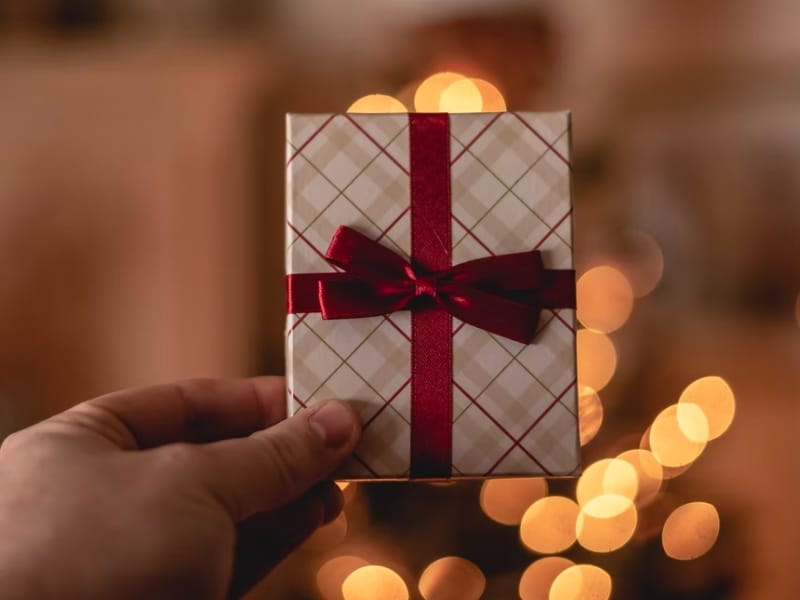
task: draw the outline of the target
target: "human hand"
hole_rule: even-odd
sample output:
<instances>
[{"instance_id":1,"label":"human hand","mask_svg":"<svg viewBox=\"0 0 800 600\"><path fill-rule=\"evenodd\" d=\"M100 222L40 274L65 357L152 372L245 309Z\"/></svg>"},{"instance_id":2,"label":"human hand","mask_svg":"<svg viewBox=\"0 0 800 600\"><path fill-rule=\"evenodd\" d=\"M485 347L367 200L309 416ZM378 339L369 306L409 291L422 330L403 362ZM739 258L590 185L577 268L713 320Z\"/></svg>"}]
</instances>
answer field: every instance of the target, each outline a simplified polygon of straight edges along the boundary
<instances>
[{"instance_id":1,"label":"human hand","mask_svg":"<svg viewBox=\"0 0 800 600\"><path fill-rule=\"evenodd\" d=\"M354 410L334 400L286 419L284 378L266 377L248 380L200 380L113 393L84 403L8 437L0 448L0 588L4 599L72 598L81 600L186 598L216 599L241 595L319 527L337 516L344 502L336 484L324 481L357 444L360 428Z\"/></svg>"}]
</instances>

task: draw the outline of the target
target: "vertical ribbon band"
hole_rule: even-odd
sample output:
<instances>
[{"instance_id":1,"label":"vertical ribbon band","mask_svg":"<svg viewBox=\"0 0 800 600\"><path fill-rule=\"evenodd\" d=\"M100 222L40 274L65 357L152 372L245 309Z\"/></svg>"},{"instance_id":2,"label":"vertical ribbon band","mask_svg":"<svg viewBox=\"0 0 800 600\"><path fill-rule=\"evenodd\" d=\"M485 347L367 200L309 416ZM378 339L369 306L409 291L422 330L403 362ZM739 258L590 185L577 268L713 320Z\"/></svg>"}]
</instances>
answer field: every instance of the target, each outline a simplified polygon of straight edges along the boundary
<instances>
[{"instance_id":1,"label":"vertical ribbon band","mask_svg":"<svg viewBox=\"0 0 800 600\"><path fill-rule=\"evenodd\" d=\"M452 453L452 316L437 305L412 312L411 373L411 429L410 472L411 478L445 478L451 475ZM409 114L410 160L411 264L429 273L451 267L452 259L449 118L447 114L417 114Z\"/></svg>"}]
</instances>

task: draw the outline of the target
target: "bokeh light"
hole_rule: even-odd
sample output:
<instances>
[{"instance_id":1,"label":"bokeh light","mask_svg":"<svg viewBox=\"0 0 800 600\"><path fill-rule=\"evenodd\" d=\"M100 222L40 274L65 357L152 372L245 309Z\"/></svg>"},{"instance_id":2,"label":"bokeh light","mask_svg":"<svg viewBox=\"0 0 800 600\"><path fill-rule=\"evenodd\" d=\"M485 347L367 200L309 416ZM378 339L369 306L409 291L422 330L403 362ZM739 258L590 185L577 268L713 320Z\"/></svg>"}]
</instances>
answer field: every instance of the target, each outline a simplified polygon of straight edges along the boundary
<instances>
[{"instance_id":1,"label":"bokeh light","mask_svg":"<svg viewBox=\"0 0 800 600\"><path fill-rule=\"evenodd\" d=\"M347 576L342 585L342 592L343 600L409 600L408 588L402 578L394 571L388 567L377 565L367 565L357 569Z\"/></svg>"},{"instance_id":2,"label":"bokeh light","mask_svg":"<svg viewBox=\"0 0 800 600\"><path fill-rule=\"evenodd\" d=\"M439 112L458 113L476 113L483 111L483 98L480 90L471 78L462 78L448 85L442 92L439 101Z\"/></svg>"},{"instance_id":3,"label":"bokeh light","mask_svg":"<svg viewBox=\"0 0 800 600\"><path fill-rule=\"evenodd\" d=\"M580 509L575 501L562 496L548 496L537 501L529 507L523 516L520 527L520 536L524 545L533 551L543 554L557 553L565 550L575 543L576 537L575 524Z\"/></svg>"},{"instance_id":4,"label":"bokeh light","mask_svg":"<svg viewBox=\"0 0 800 600\"><path fill-rule=\"evenodd\" d=\"M321 595L324 600L343 600L342 589L342 585L345 579L354 571L369 564L366 560L358 556L350 555L344 555L333 558L324 563L319 569L316 576L317 587Z\"/></svg>"},{"instance_id":5,"label":"bokeh light","mask_svg":"<svg viewBox=\"0 0 800 600\"><path fill-rule=\"evenodd\" d=\"M636 469L629 462L617 459L602 459L590 465L582 474L578 480L576 488L576 497L579 505L583 507L595 498L608 494L620 495L632 500L636 497L638 489L638 481Z\"/></svg>"},{"instance_id":6,"label":"bokeh light","mask_svg":"<svg viewBox=\"0 0 800 600\"><path fill-rule=\"evenodd\" d=\"M341 512L334 520L316 530L301 547L305 550L316 552L320 552L329 550L342 542L346 536L348 528L347 519L344 512Z\"/></svg>"},{"instance_id":7,"label":"bokeh light","mask_svg":"<svg viewBox=\"0 0 800 600\"><path fill-rule=\"evenodd\" d=\"M683 474L691 468L693 462L687 463L686 465L679 467L670 467L658 462L661 466L663 480L670 480ZM650 444L650 437L651 427L648 427L642 436L639 447L640 449L648 451L652 456L652 450Z\"/></svg>"},{"instance_id":8,"label":"bokeh light","mask_svg":"<svg viewBox=\"0 0 800 600\"><path fill-rule=\"evenodd\" d=\"M520 580L518 591L521 600L548 600L551 586L556 577L566 569L575 565L572 561L566 558L558 556L549 556L536 560L524 571Z\"/></svg>"},{"instance_id":9,"label":"bokeh light","mask_svg":"<svg viewBox=\"0 0 800 600\"><path fill-rule=\"evenodd\" d=\"M582 385L580 389L578 398L580 446L584 446L593 440L599 431L602 425L604 412L602 403L598 394L595 390L588 386Z\"/></svg>"},{"instance_id":10,"label":"bokeh light","mask_svg":"<svg viewBox=\"0 0 800 600\"><path fill-rule=\"evenodd\" d=\"M507 110L505 99L499 89L493 84L483 79L477 78L470 79L480 92L482 99L482 112L503 112Z\"/></svg>"},{"instance_id":11,"label":"bokeh light","mask_svg":"<svg viewBox=\"0 0 800 600\"><path fill-rule=\"evenodd\" d=\"M418 87L414 95L414 107L417 112L439 112L440 108L440 100L444 91L452 84L461 80L466 79L464 75L453 72L441 72L434 74L423 80Z\"/></svg>"},{"instance_id":12,"label":"bokeh light","mask_svg":"<svg viewBox=\"0 0 800 600\"><path fill-rule=\"evenodd\" d=\"M637 506L645 506L651 503L657 496L661 488L664 477L663 472L663 468L650 451L643 449L633 449L621 453L616 459L627 462L635 469L637 478L638 488L635 500Z\"/></svg>"},{"instance_id":13,"label":"bokeh light","mask_svg":"<svg viewBox=\"0 0 800 600\"><path fill-rule=\"evenodd\" d=\"M425 600L480 600L486 586L486 578L480 569L473 563L463 558L452 556L441 558L433 562L425 569L420 578L419 585L419 592Z\"/></svg>"},{"instance_id":14,"label":"bokeh light","mask_svg":"<svg viewBox=\"0 0 800 600\"><path fill-rule=\"evenodd\" d=\"M567 568L556 577L550 589L549 600L606 600L610 597L612 589L612 581L610 575L600 567L586 564L579 564Z\"/></svg>"},{"instance_id":15,"label":"bokeh light","mask_svg":"<svg viewBox=\"0 0 800 600\"><path fill-rule=\"evenodd\" d=\"M692 420L690 408L688 415L680 409L684 405L698 406L703 412L707 422L708 429L707 440L713 440L722 435L729 427L733 420L735 412L735 398L732 390L728 384L723 378L716 376L708 376L696 380L686 387L680 397L678 417L681 424Z\"/></svg>"},{"instance_id":16,"label":"bokeh light","mask_svg":"<svg viewBox=\"0 0 800 600\"><path fill-rule=\"evenodd\" d=\"M617 363L617 355L613 344L609 337L604 333L588 329L582 329L577 332L577 366L579 386L588 386L598 391L605 387L613 376Z\"/></svg>"},{"instance_id":17,"label":"bokeh light","mask_svg":"<svg viewBox=\"0 0 800 600\"><path fill-rule=\"evenodd\" d=\"M595 552L609 552L619 549L631 539L636 529L638 514L635 506L630 498L616 494L606 494L590 500L586 505L582 507L576 522L576 535L578 543L586 549Z\"/></svg>"},{"instance_id":18,"label":"bokeh light","mask_svg":"<svg viewBox=\"0 0 800 600\"><path fill-rule=\"evenodd\" d=\"M408 112L407 107L399 100L391 96L380 94L373 94L364 96L353 102L347 110L348 113L403 113Z\"/></svg>"},{"instance_id":19,"label":"bokeh light","mask_svg":"<svg viewBox=\"0 0 800 600\"><path fill-rule=\"evenodd\" d=\"M624 241L628 251L627 256L621 266L632 288L634 297L640 298L652 292L661 280L664 268L664 260L663 253L659 244L650 234L640 230L626 230L624 234Z\"/></svg>"},{"instance_id":20,"label":"bokeh light","mask_svg":"<svg viewBox=\"0 0 800 600\"><path fill-rule=\"evenodd\" d=\"M620 271L610 266L604 265L590 269L579 278L576 285L577 303L577 318L587 328L605 332L612 332L622 326L629 318L633 308L633 290L626 277Z\"/></svg>"},{"instance_id":21,"label":"bokeh light","mask_svg":"<svg viewBox=\"0 0 800 600\"><path fill-rule=\"evenodd\" d=\"M494 521L506 525L518 525L528 507L536 501L546 496L548 492L547 480L541 478L516 478L512 479L493 479L485 481L482 485L480 496L480 504L485 514Z\"/></svg>"},{"instance_id":22,"label":"bokeh light","mask_svg":"<svg viewBox=\"0 0 800 600\"><path fill-rule=\"evenodd\" d=\"M696 411L691 410L684 412L683 425L678 421L678 405L671 405L662 411L656 418L650 428L649 439L650 450L658 461L665 467L682 467L690 464L696 460L705 448L706 443L702 441L693 441L684 433L685 427L694 434L702 431L702 423L706 420L701 410L695 406ZM691 426L687 428L686 424L690 421Z\"/></svg>"},{"instance_id":23,"label":"bokeh light","mask_svg":"<svg viewBox=\"0 0 800 600\"><path fill-rule=\"evenodd\" d=\"M691 502L676 508L669 516L664 524L662 532L662 543L665 553L672 558L678 560L690 560L704 555L713 547L719 534L720 524L718 512L713 505L705 502Z\"/></svg>"}]
</instances>

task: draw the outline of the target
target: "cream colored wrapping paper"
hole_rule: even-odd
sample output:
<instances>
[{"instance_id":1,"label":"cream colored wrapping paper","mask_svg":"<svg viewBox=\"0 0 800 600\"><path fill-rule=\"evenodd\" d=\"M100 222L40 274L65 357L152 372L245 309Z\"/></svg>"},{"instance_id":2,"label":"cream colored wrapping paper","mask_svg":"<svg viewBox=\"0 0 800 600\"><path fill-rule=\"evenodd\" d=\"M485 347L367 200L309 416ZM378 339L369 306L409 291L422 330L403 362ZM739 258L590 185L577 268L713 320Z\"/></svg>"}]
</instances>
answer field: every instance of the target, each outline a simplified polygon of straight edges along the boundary
<instances>
[{"instance_id":1,"label":"cream colored wrapping paper","mask_svg":"<svg viewBox=\"0 0 800 600\"><path fill-rule=\"evenodd\" d=\"M453 319L453 375L452 478L506 476L568 476L580 472L577 412L574 309L544 310L534 342L525 346ZM453 264L494 254L540 249L546 268L573 269L570 170L570 115L561 113L450 114ZM410 249L408 114L291 115L287 116L287 184L286 273L333 272L323 257L336 227L347 224L408 258ZM286 357L289 414L330 397L348 400L358 409L364 424L363 438L354 456L336 476L352 479L406 479L409 474L410 414L410 313L405 311L379 317L326 321L318 314L290 314L287 318Z\"/></svg>"}]
</instances>

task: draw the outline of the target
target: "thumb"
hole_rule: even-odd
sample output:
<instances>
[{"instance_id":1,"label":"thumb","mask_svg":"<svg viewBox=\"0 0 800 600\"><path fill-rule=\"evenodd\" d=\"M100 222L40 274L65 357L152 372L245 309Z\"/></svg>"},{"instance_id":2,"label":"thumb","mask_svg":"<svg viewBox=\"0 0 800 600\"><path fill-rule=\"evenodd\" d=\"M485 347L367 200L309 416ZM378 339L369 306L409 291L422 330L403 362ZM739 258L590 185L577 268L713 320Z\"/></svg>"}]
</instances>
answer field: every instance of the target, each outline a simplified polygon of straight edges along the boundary
<instances>
[{"instance_id":1,"label":"thumb","mask_svg":"<svg viewBox=\"0 0 800 600\"><path fill-rule=\"evenodd\" d=\"M276 509L299 497L318 482L330 476L335 469L353 450L359 439L360 427L358 416L351 407L341 401L328 401L244 438L227 440L198 447L193 471L212 495L222 502L234 520L238 521L260 512Z\"/></svg>"}]
</instances>

